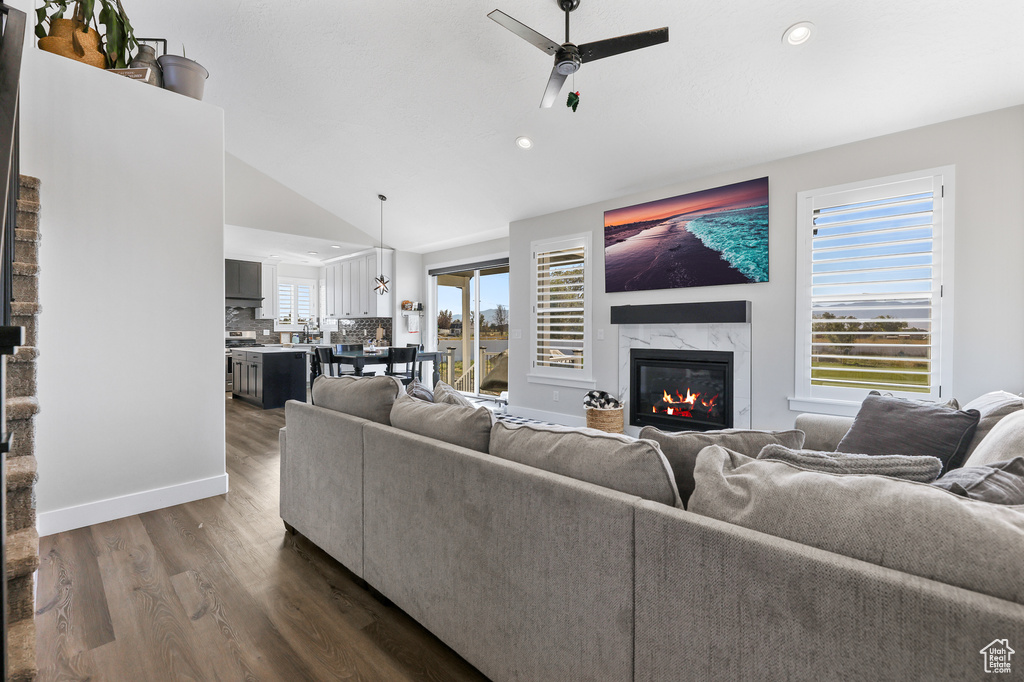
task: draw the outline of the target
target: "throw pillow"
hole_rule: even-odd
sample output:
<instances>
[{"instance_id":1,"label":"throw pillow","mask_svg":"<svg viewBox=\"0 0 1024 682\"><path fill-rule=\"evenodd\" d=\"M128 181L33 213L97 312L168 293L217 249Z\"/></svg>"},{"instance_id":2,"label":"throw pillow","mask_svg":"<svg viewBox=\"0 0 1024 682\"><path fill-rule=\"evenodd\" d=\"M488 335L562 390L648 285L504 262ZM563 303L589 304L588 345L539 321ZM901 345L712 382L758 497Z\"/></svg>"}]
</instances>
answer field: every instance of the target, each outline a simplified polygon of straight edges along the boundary
<instances>
[{"instance_id":1,"label":"throw pillow","mask_svg":"<svg viewBox=\"0 0 1024 682\"><path fill-rule=\"evenodd\" d=\"M946 471L960 466L980 416L978 410L964 411L897 398L869 394L864 400L850 429L835 449L840 452L876 455L926 455L940 458Z\"/></svg>"},{"instance_id":2,"label":"throw pillow","mask_svg":"<svg viewBox=\"0 0 1024 682\"><path fill-rule=\"evenodd\" d=\"M389 425L392 405L403 389L402 383L393 377L383 376L361 377L348 376L335 378L321 375L314 381L311 391L312 401L315 405L363 418L379 423Z\"/></svg>"},{"instance_id":3,"label":"throw pillow","mask_svg":"<svg viewBox=\"0 0 1024 682\"><path fill-rule=\"evenodd\" d=\"M413 433L470 449L487 454L493 420L492 412L485 407L475 408L421 400L408 395L400 395L392 407L390 418L392 426Z\"/></svg>"},{"instance_id":4,"label":"throw pillow","mask_svg":"<svg viewBox=\"0 0 1024 682\"><path fill-rule=\"evenodd\" d=\"M434 395L430 388L419 381L414 379L406 388L406 393L411 396L428 402L434 402Z\"/></svg>"},{"instance_id":5,"label":"throw pillow","mask_svg":"<svg viewBox=\"0 0 1024 682\"><path fill-rule=\"evenodd\" d=\"M1007 460L1015 457L1020 454L1024 445L1024 409L1006 416L996 424L967 460L964 466L979 466Z\"/></svg>"},{"instance_id":6,"label":"throw pillow","mask_svg":"<svg viewBox=\"0 0 1024 682\"><path fill-rule=\"evenodd\" d=\"M444 382L439 380L434 387L433 394L434 402L439 403L445 403L470 407L474 405L469 401L460 393L452 387Z\"/></svg>"},{"instance_id":7,"label":"throw pillow","mask_svg":"<svg viewBox=\"0 0 1024 682\"><path fill-rule=\"evenodd\" d=\"M978 426L968 448L965 459L969 459L973 453L988 434L1000 420L1009 415L1024 408L1024 399L1017 395L1004 391L995 391L983 395L969 402L964 409L975 409L979 411L980 415Z\"/></svg>"},{"instance_id":8,"label":"throw pillow","mask_svg":"<svg viewBox=\"0 0 1024 682\"><path fill-rule=\"evenodd\" d=\"M783 461L807 470L838 474L865 474L882 475L927 483L934 481L940 474L943 464L938 458L927 456L886 455L872 455L806 450L795 450L779 445L774 444L765 446L756 458Z\"/></svg>"},{"instance_id":9,"label":"throw pillow","mask_svg":"<svg viewBox=\"0 0 1024 682\"><path fill-rule=\"evenodd\" d=\"M844 476L808 471L775 460L755 460L713 445L700 453L695 469L696 489L690 501L689 511L789 540L925 578L1024 604L1024 508L995 505L962 498L931 485L879 476Z\"/></svg>"},{"instance_id":10,"label":"throw pillow","mask_svg":"<svg viewBox=\"0 0 1024 682\"><path fill-rule=\"evenodd\" d=\"M951 471L932 484L963 497L1003 505L1024 505L1024 457L1016 457L1010 460L993 463L989 465L964 467Z\"/></svg>"},{"instance_id":11,"label":"throw pillow","mask_svg":"<svg viewBox=\"0 0 1024 682\"><path fill-rule=\"evenodd\" d=\"M709 431L664 432L654 427L647 426L640 430L640 437L653 440L659 444L671 466L682 501L684 506L694 490L694 482L693 473L698 453L704 448L710 445L718 445L754 458L767 445L776 444L799 450L803 445L805 436L804 432L798 430L778 431L766 431L733 429Z\"/></svg>"},{"instance_id":12,"label":"throw pillow","mask_svg":"<svg viewBox=\"0 0 1024 682\"><path fill-rule=\"evenodd\" d=\"M672 506L682 507L668 461L656 443L592 429L530 424L515 425L499 421L492 427L489 451L491 455Z\"/></svg>"}]
</instances>

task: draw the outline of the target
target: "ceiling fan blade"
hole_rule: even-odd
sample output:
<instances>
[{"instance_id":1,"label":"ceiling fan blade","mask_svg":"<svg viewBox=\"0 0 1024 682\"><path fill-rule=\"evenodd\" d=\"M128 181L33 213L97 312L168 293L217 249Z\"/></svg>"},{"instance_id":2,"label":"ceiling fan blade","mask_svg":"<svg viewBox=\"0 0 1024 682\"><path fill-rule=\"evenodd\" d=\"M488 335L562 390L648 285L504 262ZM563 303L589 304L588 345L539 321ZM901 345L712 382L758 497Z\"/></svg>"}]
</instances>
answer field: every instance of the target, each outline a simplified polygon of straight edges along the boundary
<instances>
[{"instance_id":1,"label":"ceiling fan blade","mask_svg":"<svg viewBox=\"0 0 1024 682\"><path fill-rule=\"evenodd\" d=\"M636 33L580 45L578 47L582 62L587 62L666 42L669 40L668 27Z\"/></svg>"},{"instance_id":2,"label":"ceiling fan blade","mask_svg":"<svg viewBox=\"0 0 1024 682\"><path fill-rule=\"evenodd\" d=\"M553 41L497 9L486 15L501 25L552 56L559 50L561 46Z\"/></svg>"},{"instance_id":3,"label":"ceiling fan blade","mask_svg":"<svg viewBox=\"0 0 1024 682\"><path fill-rule=\"evenodd\" d=\"M566 78L566 74L559 73L556 66L552 70L540 107L543 108L550 108L554 103Z\"/></svg>"}]
</instances>

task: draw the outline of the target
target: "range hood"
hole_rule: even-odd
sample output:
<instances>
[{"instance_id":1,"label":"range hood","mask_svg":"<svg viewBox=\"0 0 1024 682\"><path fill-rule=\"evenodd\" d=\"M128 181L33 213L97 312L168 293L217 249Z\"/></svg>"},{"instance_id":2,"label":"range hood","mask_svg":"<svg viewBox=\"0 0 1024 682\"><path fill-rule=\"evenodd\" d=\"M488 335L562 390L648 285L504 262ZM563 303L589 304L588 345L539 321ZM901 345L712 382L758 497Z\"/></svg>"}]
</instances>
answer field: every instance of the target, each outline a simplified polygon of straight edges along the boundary
<instances>
[{"instance_id":1,"label":"range hood","mask_svg":"<svg viewBox=\"0 0 1024 682\"><path fill-rule=\"evenodd\" d=\"M263 307L263 298L244 298L226 297L226 306L229 307L252 308L258 308Z\"/></svg>"}]
</instances>

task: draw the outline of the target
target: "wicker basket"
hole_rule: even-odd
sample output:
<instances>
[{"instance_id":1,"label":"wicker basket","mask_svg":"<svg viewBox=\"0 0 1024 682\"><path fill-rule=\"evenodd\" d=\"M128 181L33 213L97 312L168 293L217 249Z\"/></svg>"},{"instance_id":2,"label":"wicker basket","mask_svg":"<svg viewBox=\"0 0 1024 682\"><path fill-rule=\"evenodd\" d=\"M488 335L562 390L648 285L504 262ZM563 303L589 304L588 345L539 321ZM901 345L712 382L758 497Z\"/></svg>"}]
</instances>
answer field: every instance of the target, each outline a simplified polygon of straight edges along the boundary
<instances>
[{"instance_id":1,"label":"wicker basket","mask_svg":"<svg viewBox=\"0 0 1024 682\"><path fill-rule=\"evenodd\" d=\"M586 408L586 415L587 427L600 430L611 433L624 433L623 407L606 409L592 408Z\"/></svg>"}]
</instances>

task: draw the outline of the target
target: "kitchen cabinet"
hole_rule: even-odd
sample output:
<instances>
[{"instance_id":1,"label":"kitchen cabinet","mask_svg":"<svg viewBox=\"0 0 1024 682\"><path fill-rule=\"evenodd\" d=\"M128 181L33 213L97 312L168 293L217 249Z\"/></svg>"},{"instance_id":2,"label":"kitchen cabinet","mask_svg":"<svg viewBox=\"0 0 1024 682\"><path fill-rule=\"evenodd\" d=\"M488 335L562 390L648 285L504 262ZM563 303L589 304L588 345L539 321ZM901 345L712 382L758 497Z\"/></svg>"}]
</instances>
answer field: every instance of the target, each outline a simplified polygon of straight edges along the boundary
<instances>
[{"instance_id":1,"label":"kitchen cabinet","mask_svg":"<svg viewBox=\"0 0 1024 682\"><path fill-rule=\"evenodd\" d=\"M276 263L263 263L261 266L261 279L263 306L256 309L256 319L273 320L277 318L277 299L278 277L278 267Z\"/></svg>"},{"instance_id":2,"label":"kitchen cabinet","mask_svg":"<svg viewBox=\"0 0 1024 682\"><path fill-rule=\"evenodd\" d=\"M234 351L232 355L233 367L232 396L265 409L281 408L289 399L305 402L306 394L307 354L303 351Z\"/></svg>"},{"instance_id":3,"label":"kitchen cabinet","mask_svg":"<svg viewBox=\"0 0 1024 682\"><path fill-rule=\"evenodd\" d=\"M258 307L263 296L262 277L262 264L257 262L234 260L227 259L225 263L225 292L226 304L244 307Z\"/></svg>"},{"instance_id":4,"label":"kitchen cabinet","mask_svg":"<svg viewBox=\"0 0 1024 682\"><path fill-rule=\"evenodd\" d=\"M393 298L390 292L383 296L376 293L375 288L376 284L375 279L383 269L384 274L390 281L393 277L393 251L374 249L369 252L342 259L326 266L325 273L326 299L327 304L324 316L336 319L340 318L391 317L393 313ZM389 282L389 290L394 287Z\"/></svg>"}]
</instances>

